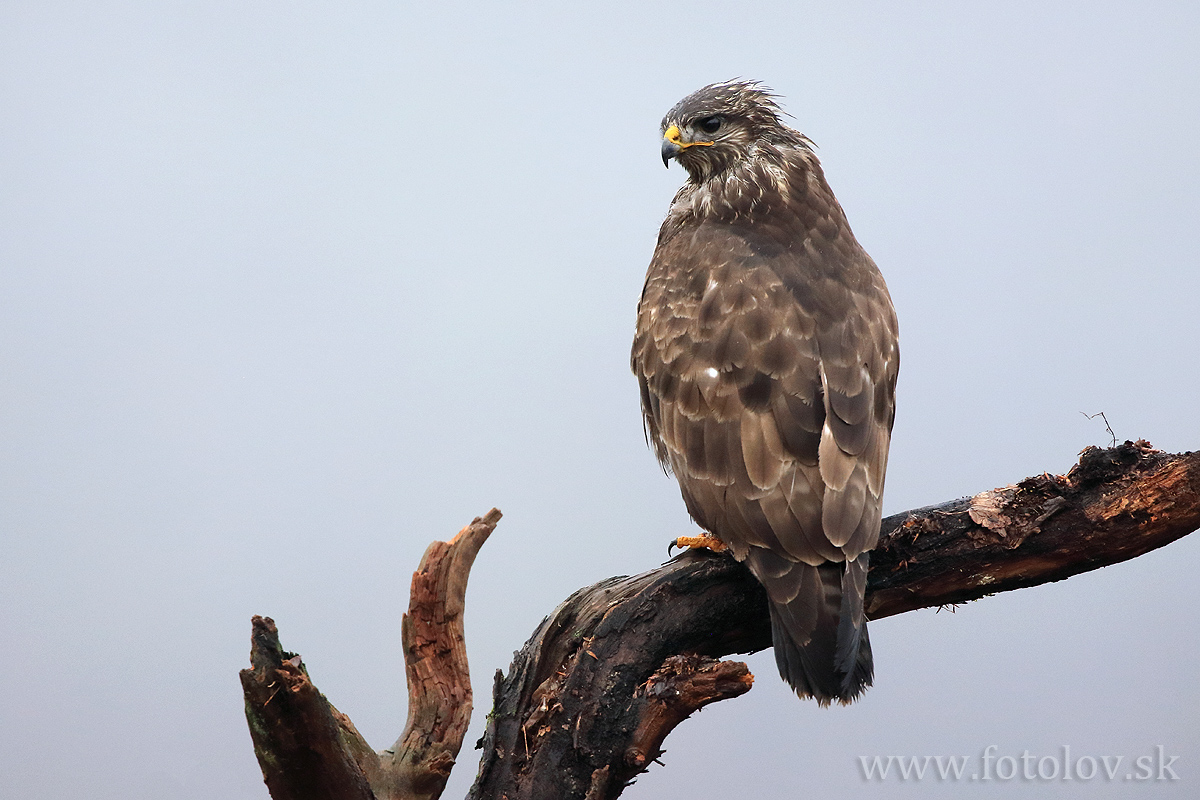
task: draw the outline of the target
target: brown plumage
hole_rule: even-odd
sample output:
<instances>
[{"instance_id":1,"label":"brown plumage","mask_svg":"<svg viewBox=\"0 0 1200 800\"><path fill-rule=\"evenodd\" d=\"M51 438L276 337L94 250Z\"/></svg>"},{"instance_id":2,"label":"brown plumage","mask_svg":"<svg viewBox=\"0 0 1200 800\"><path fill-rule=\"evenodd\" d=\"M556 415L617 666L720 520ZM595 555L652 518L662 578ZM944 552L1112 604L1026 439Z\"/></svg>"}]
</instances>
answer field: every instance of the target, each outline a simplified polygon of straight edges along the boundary
<instances>
[{"instance_id":1,"label":"brown plumage","mask_svg":"<svg viewBox=\"0 0 1200 800\"><path fill-rule=\"evenodd\" d=\"M746 563L769 594L775 655L782 676L802 696L813 696L822 704L853 701L871 682L874 667L862 608L869 554L877 542L899 360L896 316L882 275L853 235L806 137L782 124L773 97L757 83L736 81L708 86L682 100L663 118L663 160L677 159L689 173L662 226L639 306L631 366L639 381L646 429L660 462L677 476L690 516Z\"/></svg>"}]
</instances>

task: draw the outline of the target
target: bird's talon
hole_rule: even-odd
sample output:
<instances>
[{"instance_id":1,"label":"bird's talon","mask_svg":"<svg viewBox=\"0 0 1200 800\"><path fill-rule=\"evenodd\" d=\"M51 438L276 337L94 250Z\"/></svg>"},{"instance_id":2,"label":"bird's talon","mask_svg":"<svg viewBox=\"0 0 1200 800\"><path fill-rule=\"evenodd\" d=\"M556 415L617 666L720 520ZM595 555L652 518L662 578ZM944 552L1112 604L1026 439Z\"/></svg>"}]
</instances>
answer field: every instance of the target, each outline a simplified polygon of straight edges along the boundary
<instances>
[{"instance_id":1,"label":"bird's talon","mask_svg":"<svg viewBox=\"0 0 1200 800\"><path fill-rule=\"evenodd\" d=\"M702 548L710 550L714 552L721 552L727 549L725 544L721 540L709 535L699 535L701 536L683 537L679 537L672 541L668 552L670 553L672 547L677 547L681 549L693 549Z\"/></svg>"}]
</instances>

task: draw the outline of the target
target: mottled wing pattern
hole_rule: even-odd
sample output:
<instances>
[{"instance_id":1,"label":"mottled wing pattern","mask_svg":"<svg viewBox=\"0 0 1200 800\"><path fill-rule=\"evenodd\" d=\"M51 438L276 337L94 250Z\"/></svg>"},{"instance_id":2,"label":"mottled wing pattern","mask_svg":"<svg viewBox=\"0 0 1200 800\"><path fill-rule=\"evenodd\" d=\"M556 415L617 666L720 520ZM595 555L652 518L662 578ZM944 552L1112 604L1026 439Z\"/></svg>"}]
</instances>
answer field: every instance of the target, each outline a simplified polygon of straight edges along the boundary
<instances>
[{"instance_id":1,"label":"mottled wing pattern","mask_svg":"<svg viewBox=\"0 0 1200 800\"><path fill-rule=\"evenodd\" d=\"M718 224L679 225L667 219L639 306L632 365L639 379L648 434L661 461L677 475L689 512L700 525L721 538L764 584L772 600L772 624L790 635L774 637L781 670L800 690L823 701L852 699L870 679L871 666L862 611L868 552L877 542L898 364L895 316L878 272L839 218L823 226L826 236L806 239L800 248L788 245L788 233L801 221L780 216L779 227ZM831 209L809 226L816 230L841 211Z\"/></svg>"}]
</instances>

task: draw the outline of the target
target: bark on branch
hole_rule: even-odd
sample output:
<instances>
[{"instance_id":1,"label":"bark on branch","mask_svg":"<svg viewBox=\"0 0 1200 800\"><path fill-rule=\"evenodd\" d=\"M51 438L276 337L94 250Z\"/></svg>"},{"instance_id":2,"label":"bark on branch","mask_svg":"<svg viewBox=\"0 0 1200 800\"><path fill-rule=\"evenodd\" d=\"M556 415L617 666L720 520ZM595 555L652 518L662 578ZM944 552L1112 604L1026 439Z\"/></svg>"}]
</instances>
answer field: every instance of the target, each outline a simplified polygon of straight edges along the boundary
<instances>
[{"instance_id":1,"label":"bark on branch","mask_svg":"<svg viewBox=\"0 0 1200 800\"><path fill-rule=\"evenodd\" d=\"M507 675L497 672L480 768L469 798L614 798L659 755L663 740L676 725L701 706L748 692L753 680L744 664L715 660L730 653L752 652L771 645L764 591L742 566L724 555L691 551L643 575L606 580L576 592L546 618L514 660ZM866 605L871 620L920 608L964 602L998 592L1041 584L1138 556L1200 528L1200 453L1164 454L1140 441L1105 450L1089 447L1067 476L1042 475L971 497L899 514L884 520L880 544L872 556ZM255 618L251 669L242 672L251 732L273 798L438 797L465 729L470 699L465 657L438 659L445 646L432 644L442 623L457 630L457 647L461 649L462 588L480 540L450 571L456 579L434 579L419 593L415 574L412 605L431 608L420 620L412 608L404 632L410 684L438 689L410 697L409 726L395 749L376 756L352 727L311 685L298 658L282 651L270 620ZM443 689L465 685L466 693Z\"/></svg>"}]
</instances>

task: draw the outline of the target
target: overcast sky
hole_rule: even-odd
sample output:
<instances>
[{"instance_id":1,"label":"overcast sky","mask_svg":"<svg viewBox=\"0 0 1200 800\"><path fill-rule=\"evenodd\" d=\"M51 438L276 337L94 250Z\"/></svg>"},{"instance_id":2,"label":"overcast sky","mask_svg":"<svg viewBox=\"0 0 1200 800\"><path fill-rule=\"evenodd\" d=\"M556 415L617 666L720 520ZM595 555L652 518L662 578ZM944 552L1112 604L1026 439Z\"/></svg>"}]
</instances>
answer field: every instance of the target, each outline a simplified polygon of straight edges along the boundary
<instances>
[{"instance_id":1,"label":"overcast sky","mask_svg":"<svg viewBox=\"0 0 1200 800\"><path fill-rule=\"evenodd\" d=\"M474 774L492 677L556 604L581 585L657 566L671 537L692 531L674 480L663 476L645 445L628 357L637 299L659 224L684 172L660 164L658 120L680 97L709 82L740 76L765 80L813 141L857 235L886 275L900 318L903 357L885 514L1069 469L1082 447L1108 443L1101 410L1120 440L1143 437L1167 451L1200 450L1200 154L1200 14L1195 3L603 3L485 4L209 2L8 2L0 6L0 790L2 798L267 798L245 724L237 672L247 665L251 614L273 616L287 648L302 654L316 683L378 749L392 744L406 717L399 619L421 551L495 505L506 515L477 560L467 599L467 638L478 704L447 798L462 797ZM823 709L788 694L767 651L748 659L758 679L750 695L711 707L670 736L664 761L627 792L627 798L1196 797L1200 785L1199 536L1121 565L942 612L918 611L871 625L877 684L852 708ZM1115 781L863 781L860 755L980 755L992 744L995 756L1123 756ZM1124 782L1134 760L1162 746L1180 781Z\"/></svg>"}]
</instances>

